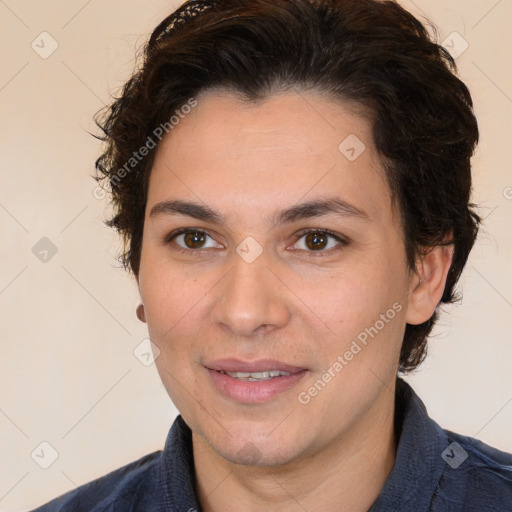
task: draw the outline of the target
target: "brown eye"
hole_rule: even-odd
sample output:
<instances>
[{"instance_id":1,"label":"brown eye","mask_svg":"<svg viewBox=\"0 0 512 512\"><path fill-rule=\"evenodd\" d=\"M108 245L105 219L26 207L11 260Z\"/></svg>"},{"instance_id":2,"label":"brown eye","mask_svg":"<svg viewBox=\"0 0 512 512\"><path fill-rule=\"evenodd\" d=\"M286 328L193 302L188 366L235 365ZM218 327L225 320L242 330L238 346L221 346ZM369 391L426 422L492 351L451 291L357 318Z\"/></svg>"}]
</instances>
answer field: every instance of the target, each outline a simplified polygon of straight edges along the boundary
<instances>
[{"instance_id":1,"label":"brown eye","mask_svg":"<svg viewBox=\"0 0 512 512\"><path fill-rule=\"evenodd\" d=\"M294 245L296 249L311 253L317 253L320 255L330 253L331 250L335 250L345 246L349 245L348 240L341 236L326 230L305 230L297 234L299 237Z\"/></svg>"},{"instance_id":2,"label":"brown eye","mask_svg":"<svg viewBox=\"0 0 512 512\"><path fill-rule=\"evenodd\" d=\"M308 248L312 250L320 250L325 248L328 242L329 235L327 237L326 234L318 232L313 232L305 235L305 242Z\"/></svg>"},{"instance_id":3,"label":"brown eye","mask_svg":"<svg viewBox=\"0 0 512 512\"><path fill-rule=\"evenodd\" d=\"M166 244L173 243L182 249L192 251L202 249L218 248L219 247L211 237L203 230L182 228L171 233L164 240Z\"/></svg>"},{"instance_id":4,"label":"brown eye","mask_svg":"<svg viewBox=\"0 0 512 512\"><path fill-rule=\"evenodd\" d=\"M183 240L187 248L194 249L201 247L203 243L204 244L206 237L205 233L196 231L192 231L187 233L183 235Z\"/></svg>"}]
</instances>

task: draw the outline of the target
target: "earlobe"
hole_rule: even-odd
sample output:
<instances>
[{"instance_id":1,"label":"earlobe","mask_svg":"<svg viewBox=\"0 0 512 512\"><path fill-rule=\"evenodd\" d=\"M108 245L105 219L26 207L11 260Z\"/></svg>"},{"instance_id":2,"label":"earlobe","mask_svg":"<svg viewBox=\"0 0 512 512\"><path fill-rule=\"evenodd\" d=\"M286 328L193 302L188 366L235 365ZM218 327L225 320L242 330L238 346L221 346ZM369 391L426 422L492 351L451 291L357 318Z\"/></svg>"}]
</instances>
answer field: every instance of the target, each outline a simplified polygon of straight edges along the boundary
<instances>
[{"instance_id":1,"label":"earlobe","mask_svg":"<svg viewBox=\"0 0 512 512\"><path fill-rule=\"evenodd\" d=\"M144 310L144 306L142 303L137 306L136 311L137 318L142 322L146 323L145 311Z\"/></svg>"},{"instance_id":2,"label":"earlobe","mask_svg":"<svg viewBox=\"0 0 512 512\"><path fill-rule=\"evenodd\" d=\"M447 277L452 262L454 245L441 245L434 247L418 261L416 270L411 276L411 282L408 301L408 305L405 319L408 324L417 325L425 322L430 319L441 299L444 291Z\"/></svg>"}]
</instances>

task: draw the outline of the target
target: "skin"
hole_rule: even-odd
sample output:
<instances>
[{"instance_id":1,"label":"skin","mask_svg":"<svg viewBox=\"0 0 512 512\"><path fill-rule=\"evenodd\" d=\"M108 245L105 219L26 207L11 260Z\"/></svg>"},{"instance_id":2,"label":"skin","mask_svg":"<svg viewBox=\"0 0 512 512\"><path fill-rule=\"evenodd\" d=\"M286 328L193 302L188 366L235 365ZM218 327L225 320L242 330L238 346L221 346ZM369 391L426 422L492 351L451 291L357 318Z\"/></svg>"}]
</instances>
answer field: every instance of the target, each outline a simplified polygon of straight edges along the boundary
<instances>
[{"instance_id":1,"label":"skin","mask_svg":"<svg viewBox=\"0 0 512 512\"><path fill-rule=\"evenodd\" d=\"M197 96L198 104L159 144L150 179L138 283L151 339L161 352L155 363L165 388L192 432L198 494L203 511L266 510L299 511L366 511L376 499L395 462L394 417L394 393L399 354L406 323L417 324L429 319L441 297L452 256L451 248L434 248L412 270L407 266L401 225L372 139L370 122L353 108L310 91L279 93L258 104L245 103L227 91L208 91ZM204 363L227 356L245 360L273 359L308 369L299 383L270 400L257 404L240 403L221 394L213 384ZM268 221L273 213L305 201L338 197L364 212L366 217L331 213L274 226ZM298 394L309 389L351 345L359 333L372 326L397 302L402 308L307 404L299 403ZM184 215L150 214L152 207L163 200L191 200L225 215L225 223L216 224ZM349 134L355 134L367 147L355 161L348 160L337 147ZM204 229L208 235L196 246L182 236L166 241L166 237L177 228ZM248 237L255 239L263 252L249 264L235 250ZM343 244L328 236L316 244L299 231L306 229L330 230L349 242Z\"/></svg>"}]
</instances>

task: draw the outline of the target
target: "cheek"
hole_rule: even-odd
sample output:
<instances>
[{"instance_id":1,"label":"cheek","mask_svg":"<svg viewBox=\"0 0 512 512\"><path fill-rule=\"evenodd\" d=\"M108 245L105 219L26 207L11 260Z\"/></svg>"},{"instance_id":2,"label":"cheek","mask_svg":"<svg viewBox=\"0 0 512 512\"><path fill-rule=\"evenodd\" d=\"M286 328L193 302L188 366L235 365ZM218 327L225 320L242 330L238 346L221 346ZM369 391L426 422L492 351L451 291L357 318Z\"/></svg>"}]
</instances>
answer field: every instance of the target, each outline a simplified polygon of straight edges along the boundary
<instances>
[{"instance_id":1,"label":"cheek","mask_svg":"<svg viewBox=\"0 0 512 512\"><path fill-rule=\"evenodd\" d=\"M208 291L207 284L204 279L172 266L167 263L153 263L148 259L141 265L140 282L140 291L145 307L148 328L157 340L174 335L173 333L189 323L196 313L200 306L201 300Z\"/></svg>"},{"instance_id":2,"label":"cheek","mask_svg":"<svg viewBox=\"0 0 512 512\"><path fill-rule=\"evenodd\" d=\"M324 348L330 353L330 360L349 350L358 354L357 358L363 360L368 358L385 363L395 359L400 348L405 327L405 315L407 296L407 284L405 272L391 261L381 260L354 267L341 275L332 276L325 283L326 294L317 294L317 310L324 321L337 336L326 338L332 340L330 344L323 343ZM389 280L390 274L396 277Z\"/></svg>"},{"instance_id":3,"label":"cheek","mask_svg":"<svg viewBox=\"0 0 512 512\"><path fill-rule=\"evenodd\" d=\"M155 362L160 377L172 401L180 411L188 411L191 391L196 389L196 365L190 363L198 358L194 355L201 336L199 332L199 317L202 313L203 299L208 290L204 279L196 276L188 276L183 272L174 271L169 264L156 265L146 265L144 270L142 290L144 294L147 326L150 339L159 348L160 353Z\"/></svg>"},{"instance_id":4,"label":"cheek","mask_svg":"<svg viewBox=\"0 0 512 512\"><path fill-rule=\"evenodd\" d=\"M318 281L312 290L310 295L319 312L340 328L355 326L365 327L369 323L373 323L397 301L402 302L406 289L406 283L398 277L390 281L389 275L393 275L392 270L380 262L370 262L364 265L355 266L338 273L334 274L324 281ZM398 276L398 271L394 275Z\"/></svg>"}]
</instances>

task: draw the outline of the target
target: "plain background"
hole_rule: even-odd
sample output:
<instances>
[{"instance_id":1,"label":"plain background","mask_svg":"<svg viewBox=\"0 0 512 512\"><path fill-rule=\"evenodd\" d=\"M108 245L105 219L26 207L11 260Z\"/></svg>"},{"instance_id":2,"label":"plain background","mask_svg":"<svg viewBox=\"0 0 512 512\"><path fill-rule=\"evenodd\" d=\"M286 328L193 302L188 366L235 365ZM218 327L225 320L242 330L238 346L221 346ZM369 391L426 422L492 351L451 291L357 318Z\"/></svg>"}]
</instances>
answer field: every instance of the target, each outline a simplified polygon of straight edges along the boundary
<instances>
[{"instance_id":1,"label":"plain background","mask_svg":"<svg viewBox=\"0 0 512 512\"><path fill-rule=\"evenodd\" d=\"M177 413L158 378L155 365L145 366L132 353L148 333L134 315L139 296L134 281L116 265L121 242L102 222L110 213L105 200L94 198L93 164L101 145L86 132L95 130L91 117L132 73L135 51L154 27L181 2L160 0L140 1L86 0L39 1L1 0L0 4L2 63L0 80L2 169L0 193L0 300L1 322L0 399L0 510L25 511L148 453L163 448L168 429ZM418 372L407 378L425 402L430 413L443 427L479 438L503 450L512 451L512 313L512 249L510 231L512 208L512 174L510 166L512 98L512 0L415 0L402 3L418 16L428 15L438 27L440 43L450 34L456 50L469 46L457 59L461 76L471 90L481 131L481 142L474 163L474 197L486 222L461 281L464 291L463 303L444 313L430 345L430 356ZM48 469L42 469L30 455L41 452L41 442L48 442L60 455ZM44 236L51 240L58 251L44 263L31 250ZM31 48L32 42L51 47L46 31L58 42L58 49L45 60Z\"/></svg>"}]
</instances>

